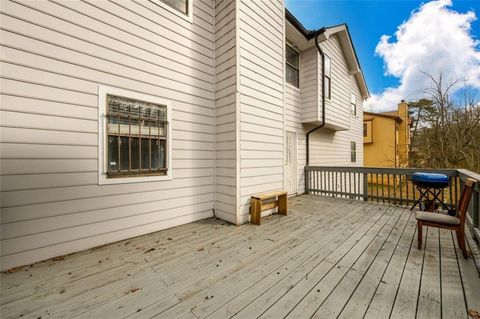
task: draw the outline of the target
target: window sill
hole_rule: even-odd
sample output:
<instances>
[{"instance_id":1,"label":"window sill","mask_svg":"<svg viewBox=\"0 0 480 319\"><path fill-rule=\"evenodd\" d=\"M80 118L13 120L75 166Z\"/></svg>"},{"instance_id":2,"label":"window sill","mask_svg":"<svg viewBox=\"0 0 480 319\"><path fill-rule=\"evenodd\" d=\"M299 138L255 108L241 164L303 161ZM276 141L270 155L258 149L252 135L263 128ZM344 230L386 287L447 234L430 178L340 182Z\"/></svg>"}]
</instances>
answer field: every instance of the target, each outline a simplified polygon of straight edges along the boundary
<instances>
[{"instance_id":1,"label":"window sill","mask_svg":"<svg viewBox=\"0 0 480 319\"><path fill-rule=\"evenodd\" d=\"M122 177L108 178L105 173L100 173L98 177L98 184L101 185L125 184L138 183L154 182L161 181L165 181L172 180L171 173L167 174L168 175L152 176L127 177Z\"/></svg>"},{"instance_id":2,"label":"window sill","mask_svg":"<svg viewBox=\"0 0 480 319\"><path fill-rule=\"evenodd\" d=\"M165 3L160 0L155 0L151 2L162 8L179 17L192 24L193 24L193 14L192 12L193 8L193 4L192 6L193 1L188 0L188 7L187 11L188 13L186 14L172 7Z\"/></svg>"},{"instance_id":3,"label":"window sill","mask_svg":"<svg viewBox=\"0 0 480 319\"><path fill-rule=\"evenodd\" d=\"M300 92L300 87L297 87L292 84L289 83L285 81L285 84L289 87L299 92Z\"/></svg>"}]
</instances>

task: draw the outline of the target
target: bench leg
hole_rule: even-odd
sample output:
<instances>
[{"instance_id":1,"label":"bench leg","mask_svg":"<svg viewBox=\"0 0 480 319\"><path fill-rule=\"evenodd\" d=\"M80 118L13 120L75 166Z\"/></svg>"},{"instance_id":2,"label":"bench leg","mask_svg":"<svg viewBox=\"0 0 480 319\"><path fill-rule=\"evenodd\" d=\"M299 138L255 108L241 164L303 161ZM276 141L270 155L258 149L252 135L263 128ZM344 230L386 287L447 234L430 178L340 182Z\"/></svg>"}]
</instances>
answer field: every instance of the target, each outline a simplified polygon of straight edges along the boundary
<instances>
[{"instance_id":1,"label":"bench leg","mask_svg":"<svg viewBox=\"0 0 480 319\"><path fill-rule=\"evenodd\" d=\"M279 213L283 215L287 215L288 211L288 208L287 195L282 195L278 197L278 213Z\"/></svg>"},{"instance_id":2,"label":"bench leg","mask_svg":"<svg viewBox=\"0 0 480 319\"><path fill-rule=\"evenodd\" d=\"M251 223L258 225L262 224L261 223L261 200L252 198L251 207Z\"/></svg>"}]
</instances>

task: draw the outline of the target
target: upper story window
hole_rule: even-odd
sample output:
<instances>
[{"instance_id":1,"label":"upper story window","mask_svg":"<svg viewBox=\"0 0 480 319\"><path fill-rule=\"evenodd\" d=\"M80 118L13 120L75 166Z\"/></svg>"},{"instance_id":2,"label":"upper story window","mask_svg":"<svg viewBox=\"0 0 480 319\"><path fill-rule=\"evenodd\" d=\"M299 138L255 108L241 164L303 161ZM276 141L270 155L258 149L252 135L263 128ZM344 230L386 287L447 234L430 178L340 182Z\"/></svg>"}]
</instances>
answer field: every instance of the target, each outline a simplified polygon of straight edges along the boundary
<instances>
[{"instance_id":1,"label":"upper story window","mask_svg":"<svg viewBox=\"0 0 480 319\"><path fill-rule=\"evenodd\" d=\"M286 48L286 82L298 88L299 86L299 52L297 51L289 45L287 43Z\"/></svg>"},{"instance_id":2,"label":"upper story window","mask_svg":"<svg viewBox=\"0 0 480 319\"><path fill-rule=\"evenodd\" d=\"M99 165L100 183L122 183L127 182L150 181L171 178L171 136L169 126L171 116L169 103L152 96L140 95L135 93L113 88L102 87L99 91L99 110L100 114L99 133L99 155L101 159Z\"/></svg>"},{"instance_id":3,"label":"upper story window","mask_svg":"<svg viewBox=\"0 0 480 319\"><path fill-rule=\"evenodd\" d=\"M363 122L363 143L373 143L373 133L372 128L373 122L372 120L368 120Z\"/></svg>"},{"instance_id":4,"label":"upper story window","mask_svg":"<svg viewBox=\"0 0 480 319\"><path fill-rule=\"evenodd\" d=\"M355 116L357 115L356 98L357 97L353 94L351 94L351 114Z\"/></svg>"},{"instance_id":5,"label":"upper story window","mask_svg":"<svg viewBox=\"0 0 480 319\"><path fill-rule=\"evenodd\" d=\"M325 95L327 99L331 99L331 58L327 55L325 53L324 57L325 73L324 83L325 91Z\"/></svg>"}]
</instances>

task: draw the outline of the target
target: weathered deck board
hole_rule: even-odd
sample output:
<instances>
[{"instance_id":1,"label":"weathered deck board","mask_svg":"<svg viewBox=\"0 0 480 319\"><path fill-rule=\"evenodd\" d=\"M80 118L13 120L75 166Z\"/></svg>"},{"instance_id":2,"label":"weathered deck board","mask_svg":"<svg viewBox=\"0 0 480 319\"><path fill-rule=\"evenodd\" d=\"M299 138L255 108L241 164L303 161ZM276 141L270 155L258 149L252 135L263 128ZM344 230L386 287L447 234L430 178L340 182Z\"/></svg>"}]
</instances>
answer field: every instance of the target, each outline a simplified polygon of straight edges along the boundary
<instances>
[{"instance_id":1,"label":"weathered deck board","mask_svg":"<svg viewBox=\"0 0 480 319\"><path fill-rule=\"evenodd\" d=\"M467 308L480 310L480 281L478 268L473 259L464 260L454 237L449 231L425 228L424 250L416 249L415 217L408 209L376 203L310 195L291 198L289 216L276 215L265 218L262 226L246 225L237 227L212 219L186 225L131 239L27 267L10 274L1 274L0 314L2 318L72 318L258 318L310 317L329 318L389 318L440 318L467 318Z\"/></svg>"}]
</instances>

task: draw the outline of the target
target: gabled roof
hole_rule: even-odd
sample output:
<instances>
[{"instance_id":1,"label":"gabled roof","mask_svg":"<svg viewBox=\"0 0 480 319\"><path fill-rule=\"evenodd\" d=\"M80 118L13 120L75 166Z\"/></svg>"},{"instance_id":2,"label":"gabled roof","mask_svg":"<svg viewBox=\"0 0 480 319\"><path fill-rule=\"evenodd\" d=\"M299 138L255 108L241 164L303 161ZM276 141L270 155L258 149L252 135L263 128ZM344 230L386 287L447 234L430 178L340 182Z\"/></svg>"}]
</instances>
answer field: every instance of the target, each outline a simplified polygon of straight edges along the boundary
<instances>
[{"instance_id":1,"label":"gabled roof","mask_svg":"<svg viewBox=\"0 0 480 319\"><path fill-rule=\"evenodd\" d=\"M287 10L285 10L286 20L291 25L301 34L306 42L314 42L315 36L318 36L319 43L320 42L328 40L332 36L337 34L347 62L350 74L355 76L361 92L362 98L366 99L370 96L366 82L361 68L360 63L353 44L347 24L342 24L329 27L323 27L317 30L308 30Z\"/></svg>"}]
</instances>

